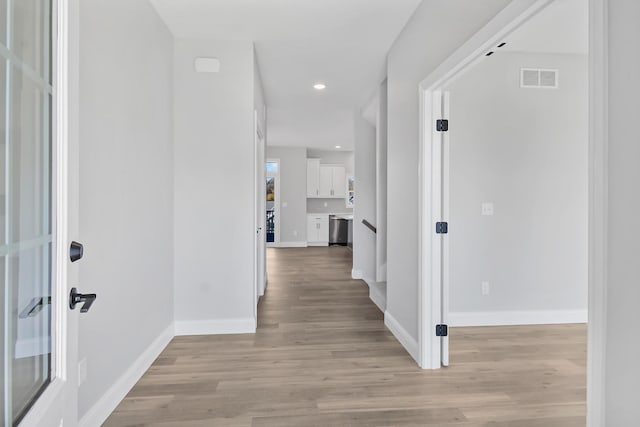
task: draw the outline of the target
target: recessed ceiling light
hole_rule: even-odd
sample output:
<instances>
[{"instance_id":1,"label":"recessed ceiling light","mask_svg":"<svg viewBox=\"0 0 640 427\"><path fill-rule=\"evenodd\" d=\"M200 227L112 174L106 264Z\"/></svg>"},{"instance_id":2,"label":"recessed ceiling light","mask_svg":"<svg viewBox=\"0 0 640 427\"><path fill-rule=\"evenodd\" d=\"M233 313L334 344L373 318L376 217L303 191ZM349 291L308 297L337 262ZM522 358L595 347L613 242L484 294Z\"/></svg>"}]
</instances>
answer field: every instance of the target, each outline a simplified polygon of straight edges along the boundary
<instances>
[{"instance_id":1,"label":"recessed ceiling light","mask_svg":"<svg viewBox=\"0 0 640 427\"><path fill-rule=\"evenodd\" d=\"M313 85L314 89L319 90L323 90L327 87L326 86L324 83L320 83L320 82Z\"/></svg>"},{"instance_id":2,"label":"recessed ceiling light","mask_svg":"<svg viewBox=\"0 0 640 427\"><path fill-rule=\"evenodd\" d=\"M336 149L340 149L342 147L340 145L336 145L335 147Z\"/></svg>"}]
</instances>

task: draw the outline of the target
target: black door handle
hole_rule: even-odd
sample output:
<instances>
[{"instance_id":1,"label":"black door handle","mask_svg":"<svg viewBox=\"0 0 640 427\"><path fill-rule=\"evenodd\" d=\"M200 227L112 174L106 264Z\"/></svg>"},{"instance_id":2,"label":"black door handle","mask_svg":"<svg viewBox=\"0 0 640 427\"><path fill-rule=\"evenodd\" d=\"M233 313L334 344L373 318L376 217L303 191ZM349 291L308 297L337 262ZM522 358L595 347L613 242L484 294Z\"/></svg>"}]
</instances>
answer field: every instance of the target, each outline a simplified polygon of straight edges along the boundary
<instances>
[{"instance_id":1,"label":"black door handle","mask_svg":"<svg viewBox=\"0 0 640 427\"><path fill-rule=\"evenodd\" d=\"M71 289L69 300L69 305L71 310L75 309L76 305L80 303L84 303L81 309L81 313L85 313L89 311L97 296L96 294L83 294L79 293L75 287Z\"/></svg>"}]
</instances>

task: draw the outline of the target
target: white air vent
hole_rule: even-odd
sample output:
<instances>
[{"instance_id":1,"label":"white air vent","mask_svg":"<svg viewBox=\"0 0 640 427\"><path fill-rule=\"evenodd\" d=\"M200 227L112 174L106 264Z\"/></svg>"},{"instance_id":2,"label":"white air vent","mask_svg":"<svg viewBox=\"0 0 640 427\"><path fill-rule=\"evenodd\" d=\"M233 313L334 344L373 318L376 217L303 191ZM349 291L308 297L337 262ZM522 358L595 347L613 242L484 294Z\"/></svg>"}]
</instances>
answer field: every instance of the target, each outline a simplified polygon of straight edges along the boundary
<instances>
[{"instance_id":1,"label":"white air vent","mask_svg":"<svg viewBox=\"0 0 640 427\"><path fill-rule=\"evenodd\" d=\"M523 68L521 71L521 88L543 88L558 89L558 69L535 69Z\"/></svg>"},{"instance_id":2,"label":"white air vent","mask_svg":"<svg viewBox=\"0 0 640 427\"><path fill-rule=\"evenodd\" d=\"M196 72L203 73L217 73L220 71L221 63L218 58L202 57L196 57L194 63L194 67Z\"/></svg>"}]
</instances>

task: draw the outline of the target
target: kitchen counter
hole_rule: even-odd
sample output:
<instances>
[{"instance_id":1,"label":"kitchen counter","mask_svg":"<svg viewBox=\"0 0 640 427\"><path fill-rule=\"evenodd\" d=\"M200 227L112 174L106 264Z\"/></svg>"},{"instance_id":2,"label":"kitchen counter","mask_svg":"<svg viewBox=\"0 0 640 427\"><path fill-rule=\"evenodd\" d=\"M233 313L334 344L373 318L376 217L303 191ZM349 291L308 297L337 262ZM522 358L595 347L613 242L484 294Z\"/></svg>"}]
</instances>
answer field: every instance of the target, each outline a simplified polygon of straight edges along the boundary
<instances>
[{"instance_id":1,"label":"kitchen counter","mask_svg":"<svg viewBox=\"0 0 640 427\"><path fill-rule=\"evenodd\" d=\"M307 215L322 215L335 216L340 217L344 219L353 219L353 213L347 212L341 212L343 213L337 212L307 212Z\"/></svg>"}]
</instances>

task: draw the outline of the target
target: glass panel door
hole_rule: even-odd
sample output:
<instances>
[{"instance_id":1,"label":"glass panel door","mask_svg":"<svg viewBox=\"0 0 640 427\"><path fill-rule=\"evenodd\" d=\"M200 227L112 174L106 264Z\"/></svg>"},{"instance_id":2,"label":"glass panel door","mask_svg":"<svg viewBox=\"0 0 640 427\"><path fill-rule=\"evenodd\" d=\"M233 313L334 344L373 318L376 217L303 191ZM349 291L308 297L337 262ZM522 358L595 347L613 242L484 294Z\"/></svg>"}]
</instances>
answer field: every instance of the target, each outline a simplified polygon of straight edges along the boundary
<instances>
[{"instance_id":1,"label":"glass panel door","mask_svg":"<svg viewBox=\"0 0 640 427\"><path fill-rule=\"evenodd\" d=\"M275 177L266 177L266 242L271 243L275 242Z\"/></svg>"},{"instance_id":2,"label":"glass panel door","mask_svg":"<svg viewBox=\"0 0 640 427\"><path fill-rule=\"evenodd\" d=\"M275 161L267 161L266 164L266 243L276 243L276 226L277 204L277 179L279 172L279 162Z\"/></svg>"},{"instance_id":3,"label":"glass panel door","mask_svg":"<svg viewBox=\"0 0 640 427\"><path fill-rule=\"evenodd\" d=\"M52 254L51 163L52 86L51 71L51 0L0 0L0 34L0 279L2 283L1 302L3 307L0 328L2 339L2 392L1 406L3 425L16 425L50 382L52 377L51 328L51 266Z\"/></svg>"}]
</instances>

